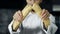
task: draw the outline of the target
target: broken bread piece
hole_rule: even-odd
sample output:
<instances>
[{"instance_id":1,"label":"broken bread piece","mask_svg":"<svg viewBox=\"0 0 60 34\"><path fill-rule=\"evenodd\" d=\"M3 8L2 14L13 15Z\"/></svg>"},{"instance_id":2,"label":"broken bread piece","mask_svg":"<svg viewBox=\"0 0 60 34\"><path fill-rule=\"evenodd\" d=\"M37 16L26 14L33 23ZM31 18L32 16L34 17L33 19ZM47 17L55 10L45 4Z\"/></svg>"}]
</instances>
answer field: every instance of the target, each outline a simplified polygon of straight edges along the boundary
<instances>
[{"instance_id":1,"label":"broken bread piece","mask_svg":"<svg viewBox=\"0 0 60 34\"><path fill-rule=\"evenodd\" d=\"M33 7L33 9L40 18L41 18L42 9L41 8L38 4L34 3L32 9ZM43 20L44 19L42 19L44 23L46 28L48 28L49 24L50 26L50 22L49 18L47 18Z\"/></svg>"},{"instance_id":2,"label":"broken bread piece","mask_svg":"<svg viewBox=\"0 0 60 34\"><path fill-rule=\"evenodd\" d=\"M23 21L24 19L29 13L32 9L32 6L30 5L26 5L26 6L22 11L23 17ZM16 21L15 20L13 24L12 27L13 25L13 30L16 31L18 30L16 29L18 29L20 24L22 23L17 21Z\"/></svg>"}]
</instances>

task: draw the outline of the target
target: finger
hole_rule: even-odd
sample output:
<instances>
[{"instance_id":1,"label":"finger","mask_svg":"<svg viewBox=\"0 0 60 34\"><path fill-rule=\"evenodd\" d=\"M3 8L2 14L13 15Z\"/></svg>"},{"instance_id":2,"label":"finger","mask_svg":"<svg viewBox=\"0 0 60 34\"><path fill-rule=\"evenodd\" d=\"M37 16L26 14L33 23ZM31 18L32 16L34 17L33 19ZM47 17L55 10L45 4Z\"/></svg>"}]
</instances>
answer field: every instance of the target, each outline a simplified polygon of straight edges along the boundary
<instances>
[{"instance_id":1,"label":"finger","mask_svg":"<svg viewBox=\"0 0 60 34\"><path fill-rule=\"evenodd\" d=\"M16 14L13 18L14 20L18 20L16 19L20 17Z\"/></svg>"},{"instance_id":2,"label":"finger","mask_svg":"<svg viewBox=\"0 0 60 34\"><path fill-rule=\"evenodd\" d=\"M13 19L15 19L17 14L17 12L13 15Z\"/></svg>"},{"instance_id":3,"label":"finger","mask_svg":"<svg viewBox=\"0 0 60 34\"><path fill-rule=\"evenodd\" d=\"M46 13L47 16L49 16L49 14L48 10L45 10L45 12L42 16L44 17Z\"/></svg>"},{"instance_id":4,"label":"finger","mask_svg":"<svg viewBox=\"0 0 60 34\"><path fill-rule=\"evenodd\" d=\"M18 14L21 16L19 17L23 17L23 15L21 11L19 9Z\"/></svg>"},{"instance_id":5,"label":"finger","mask_svg":"<svg viewBox=\"0 0 60 34\"><path fill-rule=\"evenodd\" d=\"M47 14L46 13L42 15L42 18L44 18Z\"/></svg>"},{"instance_id":6,"label":"finger","mask_svg":"<svg viewBox=\"0 0 60 34\"><path fill-rule=\"evenodd\" d=\"M49 16L47 13L46 13L43 17L44 20L50 17Z\"/></svg>"},{"instance_id":7,"label":"finger","mask_svg":"<svg viewBox=\"0 0 60 34\"><path fill-rule=\"evenodd\" d=\"M41 15L42 17L43 18L46 14L46 10L44 8Z\"/></svg>"},{"instance_id":8,"label":"finger","mask_svg":"<svg viewBox=\"0 0 60 34\"><path fill-rule=\"evenodd\" d=\"M44 15L46 10L44 9L43 8L41 15L41 16Z\"/></svg>"},{"instance_id":9,"label":"finger","mask_svg":"<svg viewBox=\"0 0 60 34\"><path fill-rule=\"evenodd\" d=\"M45 11L45 14L42 15L42 18L49 15L48 11Z\"/></svg>"},{"instance_id":10,"label":"finger","mask_svg":"<svg viewBox=\"0 0 60 34\"><path fill-rule=\"evenodd\" d=\"M43 20L48 18L47 14L45 14L42 18Z\"/></svg>"},{"instance_id":11,"label":"finger","mask_svg":"<svg viewBox=\"0 0 60 34\"><path fill-rule=\"evenodd\" d=\"M48 18L50 16L49 12L47 11L49 10L46 10L47 16Z\"/></svg>"},{"instance_id":12,"label":"finger","mask_svg":"<svg viewBox=\"0 0 60 34\"><path fill-rule=\"evenodd\" d=\"M49 14L48 10L46 10L48 18L50 16L50 12Z\"/></svg>"},{"instance_id":13,"label":"finger","mask_svg":"<svg viewBox=\"0 0 60 34\"><path fill-rule=\"evenodd\" d=\"M18 9L18 14L21 15L23 13L19 10Z\"/></svg>"},{"instance_id":14,"label":"finger","mask_svg":"<svg viewBox=\"0 0 60 34\"><path fill-rule=\"evenodd\" d=\"M14 13L13 18L18 12L18 11Z\"/></svg>"},{"instance_id":15,"label":"finger","mask_svg":"<svg viewBox=\"0 0 60 34\"><path fill-rule=\"evenodd\" d=\"M20 21L23 19L23 15L21 11L19 9L18 14L17 20Z\"/></svg>"},{"instance_id":16,"label":"finger","mask_svg":"<svg viewBox=\"0 0 60 34\"><path fill-rule=\"evenodd\" d=\"M18 12L16 12L13 17L16 21L18 18L20 18L20 16Z\"/></svg>"}]
</instances>

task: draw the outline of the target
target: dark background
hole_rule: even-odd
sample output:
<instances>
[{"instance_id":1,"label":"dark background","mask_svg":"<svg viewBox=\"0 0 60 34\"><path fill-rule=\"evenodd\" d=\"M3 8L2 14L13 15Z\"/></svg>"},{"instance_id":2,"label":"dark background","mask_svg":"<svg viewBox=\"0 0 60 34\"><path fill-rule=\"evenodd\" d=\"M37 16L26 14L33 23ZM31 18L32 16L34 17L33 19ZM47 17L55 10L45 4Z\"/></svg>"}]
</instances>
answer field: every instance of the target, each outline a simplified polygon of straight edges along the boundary
<instances>
[{"instance_id":1,"label":"dark background","mask_svg":"<svg viewBox=\"0 0 60 34\"><path fill-rule=\"evenodd\" d=\"M0 34L9 34L8 27L8 23L9 25L12 19L13 14L18 10L22 10L26 4L25 0L0 0ZM60 30L60 22L59 24L60 20L60 14L59 16L60 11L53 11L52 7L53 8L52 6L55 5L60 5L60 0L43 0L43 3L41 4L41 8L45 8L45 9L49 10L49 11L52 15L56 17L55 20L56 18L56 25L58 26L58 30L57 30L56 34L59 34Z\"/></svg>"}]
</instances>

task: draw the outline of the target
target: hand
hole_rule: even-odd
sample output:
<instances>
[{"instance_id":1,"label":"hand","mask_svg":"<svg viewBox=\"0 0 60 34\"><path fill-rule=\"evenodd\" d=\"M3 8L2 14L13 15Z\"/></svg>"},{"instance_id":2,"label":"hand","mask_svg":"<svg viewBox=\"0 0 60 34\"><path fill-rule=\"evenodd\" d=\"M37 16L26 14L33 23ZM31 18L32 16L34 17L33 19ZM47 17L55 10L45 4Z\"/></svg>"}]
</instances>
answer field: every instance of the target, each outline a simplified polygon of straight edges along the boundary
<instances>
[{"instance_id":1,"label":"hand","mask_svg":"<svg viewBox=\"0 0 60 34\"><path fill-rule=\"evenodd\" d=\"M49 10L43 9L41 14L41 18L44 20L48 18L49 18L50 15L48 11Z\"/></svg>"},{"instance_id":2,"label":"hand","mask_svg":"<svg viewBox=\"0 0 60 34\"><path fill-rule=\"evenodd\" d=\"M23 20L23 15L21 11L19 9L14 15L13 17L14 21L18 21L19 22Z\"/></svg>"}]
</instances>

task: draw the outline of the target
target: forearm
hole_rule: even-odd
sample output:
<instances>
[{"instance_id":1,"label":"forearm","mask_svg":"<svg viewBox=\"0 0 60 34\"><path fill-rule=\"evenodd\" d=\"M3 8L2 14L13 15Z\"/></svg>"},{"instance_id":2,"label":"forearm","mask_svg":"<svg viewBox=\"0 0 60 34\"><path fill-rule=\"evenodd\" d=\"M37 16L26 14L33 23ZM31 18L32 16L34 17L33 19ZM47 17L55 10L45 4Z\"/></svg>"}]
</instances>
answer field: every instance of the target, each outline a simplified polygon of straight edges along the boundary
<instances>
[{"instance_id":1,"label":"forearm","mask_svg":"<svg viewBox=\"0 0 60 34\"><path fill-rule=\"evenodd\" d=\"M56 32L58 28L55 23L55 18L51 13L49 18L50 20L50 25L49 25L47 33L55 34L55 32Z\"/></svg>"},{"instance_id":2,"label":"forearm","mask_svg":"<svg viewBox=\"0 0 60 34\"><path fill-rule=\"evenodd\" d=\"M21 23L29 13L31 10L32 9L30 5L26 5L26 6L22 11L23 16L23 20L18 22L19 21L14 21L13 26L13 30L17 30L19 27L19 26Z\"/></svg>"},{"instance_id":3,"label":"forearm","mask_svg":"<svg viewBox=\"0 0 60 34\"><path fill-rule=\"evenodd\" d=\"M55 15L54 17L51 13L49 18L51 22L55 24Z\"/></svg>"},{"instance_id":4,"label":"forearm","mask_svg":"<svg viewBox=\"0 0 60 34\"><path fill-rule=\"evenodd\" d=\"M8 29L10 33L11 34L16 34L20 33L20 28L17 29L17 31L13 31L12 26L12 25L14 21L13 19L9 25L8 24Z\"/></svg>"},{"instance_id":5,"label":"forearm","mask_svg":"<svg viewBox=\"0 0 60 34\"><path fill-rule=\"evenodd\" d=\"M32 8L33 8L33 11L34 9L36 13L41 19L42 15L41 17L42 10L41 7L37 4L35 3ZM44 23L46 28L48 28L48 27L50 23L50 19L48 18L44 18L46 19L42 19Z\"/></svg>"}]
</instances>

